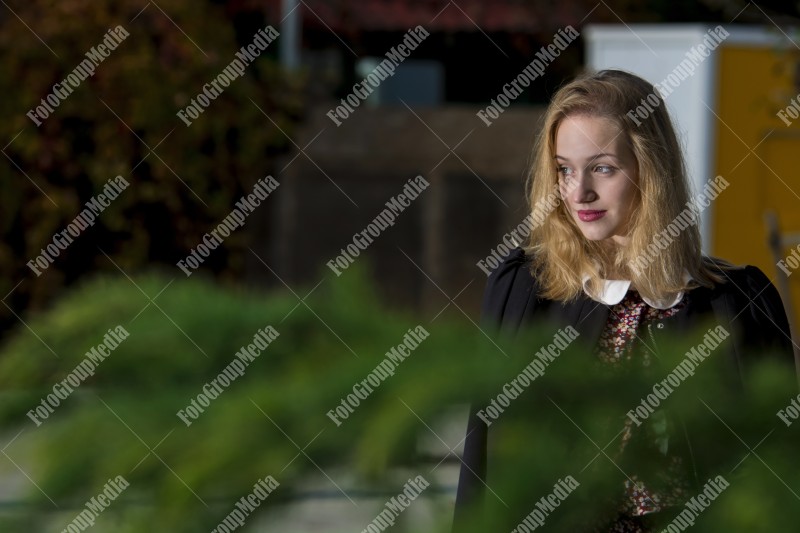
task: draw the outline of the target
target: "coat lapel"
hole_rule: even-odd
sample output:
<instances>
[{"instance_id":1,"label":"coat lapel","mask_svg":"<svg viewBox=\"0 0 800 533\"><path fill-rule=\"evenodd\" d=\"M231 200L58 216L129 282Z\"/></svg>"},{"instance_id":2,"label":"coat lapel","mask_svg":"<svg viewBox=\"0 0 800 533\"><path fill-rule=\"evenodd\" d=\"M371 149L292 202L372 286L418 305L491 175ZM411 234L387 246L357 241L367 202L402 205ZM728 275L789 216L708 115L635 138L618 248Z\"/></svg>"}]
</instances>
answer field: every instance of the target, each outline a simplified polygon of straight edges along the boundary
<instances>
[{"instance_id":1,"label":"coat lapel","mask_svg":"<svg viewBox=\"0 0 800 533\"><path fill-rule=\"evenodd\" d=\"M550 308L550 316L560 328L571 326L577 330L584 343L589 346L596 346L608 318L609 310L608 306L590 299L582 294L578 299L565 303L554 303Z\"/></svg>"},{"instance_id":2,"label":"coat lapel","mask_svg":"<svg viewBox=\"0 0 800 533\"><path fill-rule=\"evenodd\" d=\"M582 294L576 299L568 302L556 302L548 300L542 300L538 298L538 287L527 269L520 269L510 295L506 315L507 326L512 331L517 331L522 327L540 323L543 319L548 320L559 330L571 326L576 329L587 346L596 346L608 318L610 308L604 304L595 301Z\"/></svg>"}]
</instances>

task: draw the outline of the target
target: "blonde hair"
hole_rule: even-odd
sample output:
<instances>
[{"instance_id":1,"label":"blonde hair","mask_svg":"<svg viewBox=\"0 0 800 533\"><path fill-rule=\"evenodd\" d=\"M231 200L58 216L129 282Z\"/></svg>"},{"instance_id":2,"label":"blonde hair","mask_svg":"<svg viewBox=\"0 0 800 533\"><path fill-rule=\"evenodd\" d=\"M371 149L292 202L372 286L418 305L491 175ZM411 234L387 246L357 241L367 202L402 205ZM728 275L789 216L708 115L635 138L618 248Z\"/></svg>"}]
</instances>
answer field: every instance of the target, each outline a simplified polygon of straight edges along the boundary
<instances>
[{"instance_id":1,"label":"blonde hair","mask_svg":"<svg viewBox=\"0 0 800 533\"><path fill-rule=\"evenodd\" d=\"M651 257L653 239L686 210L690 195L682 151L663 99L650 83L630 73L618 70L604 70L583 75L559 89L552 99L544 116L544 124L535 144L527 185L531 214L539 223L533 227L525 251L532 258L531 269L542 289L541 296L549 299L565 301L576 298L583 290L582 274L589 275L588 290L594 294L599 292L606 272L620 272L645 297L657 299L699 286L711 287L726 280L722 270L736 267L726 262L702 257L700 232L696 224L689 224L660 251L657 260L642 261L641 257ZM577 115L609 119L620 128L635 157L638 171L638 187L630 220L627 246L615 247L604 241L591 241L585 238L559 195L557 166L554 158L556 131L564 118ZM653 111L645 118L634 113L644 102ZM555 207L543 214L542 206L553 205L554 194L557 199ZM684 282L684 270L694 279Z\"/></svg>"}]
</instances>

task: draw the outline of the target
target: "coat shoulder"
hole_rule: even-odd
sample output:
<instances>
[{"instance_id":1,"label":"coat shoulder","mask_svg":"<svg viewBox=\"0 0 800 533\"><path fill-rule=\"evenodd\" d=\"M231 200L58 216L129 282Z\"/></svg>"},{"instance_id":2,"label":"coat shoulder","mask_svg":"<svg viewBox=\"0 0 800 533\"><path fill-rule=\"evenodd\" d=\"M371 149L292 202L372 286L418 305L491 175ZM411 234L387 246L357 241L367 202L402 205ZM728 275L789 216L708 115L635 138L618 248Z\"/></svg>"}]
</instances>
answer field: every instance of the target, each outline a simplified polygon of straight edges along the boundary
<instances>
[{"instance_id":1,"label":"coat shoulder","mask_svg":"<svg viewBox=\"0 0 800 533\"><path fill-rule=\"evenodd\" d=\"M482 322L497 325L502 321L503 313L510 298L522 295L526 296L532 291L537 291L536 281L531 272L531 258L522 248L517 247L502 259L488 277L484 293L481 314Z\"/></svg>"},{"instance_id":2,"label":"coat shoulder","mask_svg":"<svg viewBox=\"0 0 800 533\"><path fill-rule=\"evenodd\" d=\"M791 332L781 295L765 273L758 266L748 265L720 268L719 264L731 264L723 261L714 264L714 270L724 278L724 282L716 285L712 292L712 304L716 304L717 308L725 309L731 324L743 331L742 340L744 347L752 348L759 352L768 351L777 351L791 358L792 344Z\"/></svg>"},{"instance_id":3,"label":"coat shoulder","mask_svg":"<svg viewBox=\"0 0 800 533\"><path fill-rule=\"evenodd\" d=\"M716 285L714 289L716 293L730 294L736 297L749 297L748 300L758 296L765 291L777 291L767 275L759 267L752 265L735 265L725 260L713 257L704 256L703 261L708 268L723 278L723 282Z\"/></svg>"}]
</instances>

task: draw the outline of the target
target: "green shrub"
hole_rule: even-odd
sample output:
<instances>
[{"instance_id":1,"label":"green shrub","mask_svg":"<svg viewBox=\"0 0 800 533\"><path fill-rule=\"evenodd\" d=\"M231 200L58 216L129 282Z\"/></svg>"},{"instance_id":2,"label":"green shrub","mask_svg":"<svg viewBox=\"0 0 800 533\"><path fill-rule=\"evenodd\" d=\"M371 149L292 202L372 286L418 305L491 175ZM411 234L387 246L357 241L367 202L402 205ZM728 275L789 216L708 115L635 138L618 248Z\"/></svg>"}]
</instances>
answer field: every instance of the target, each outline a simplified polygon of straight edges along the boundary
<instances>
[{"instance_id":1,"label":"green shrub","mask_svg":"<svg viewBox=\"0 0 800 533\"><path fill-rule=\"evenodd\" d=\"M445 315L422 323L381 307L359 268L316 289L303 305L290 293L257 294L228 291L204 279L170 280L154 275L139 278L103 277L78 287L49 311L28 322L38 336L21 327L0 353L0 413L5 435L18 437L5 450L61 508L77 511L111 479L121 474L131 485L100 519L115 531L142 531L154 524L166 531L194 531L213 528L258 479L272 474L280 484L265 506L294 502L301 482L318 472L315 463L327 471L348 471L346 490L397 494L406 478L398 482L397 471L419 472L432 481L437 461L420 452L418 439L432 437L426 425L456 405L488 402L533 359L534 348L552 342L552 333L541 331L492 342L470 323L446 321ZM646 473L654 470L654 455L634 447L620 459L615 451L625 415L680 361L687 348L698 343L699 335L675 340L662 351L667 355L644 372L636 366L620 372L604 371L580 349L580 337L548 365L546 371L495 422L494 458L505 459L488 483L505 504L493 506L505 530L511 530L558 481L571 474L581 485L547 518L544 530L567 531L605 517L628 472ZM765 360L750 373L746 401L720 379L725 363L712 355L663 404L672 421L679 419L692 438L696 482L700 485L722 473L731 486L699 516L694 531L783 531L800 516L795 494L800 478L793 462L798 427L787 427L774 414L797 394L792 371ZM119 324L130 334L38 427L26 414L84 359L84 354ZM269 324L280 334L188 427L176 414L234 359L234 354ZM419 324L430 334L338 427L327 414L382 361L386 352ZM66 526L40 491L30 483L20 498L29 512L4 513L4 530L23 524L36 530ZM654 416L643 425L643 435L659 434L674 450L682 441L683 428ZM451 509L440 509L443 529L449 524ZM312 460L300 458L294 441ZM147 299L168 286L152 303Z\"/></svg>"}]
</instances>

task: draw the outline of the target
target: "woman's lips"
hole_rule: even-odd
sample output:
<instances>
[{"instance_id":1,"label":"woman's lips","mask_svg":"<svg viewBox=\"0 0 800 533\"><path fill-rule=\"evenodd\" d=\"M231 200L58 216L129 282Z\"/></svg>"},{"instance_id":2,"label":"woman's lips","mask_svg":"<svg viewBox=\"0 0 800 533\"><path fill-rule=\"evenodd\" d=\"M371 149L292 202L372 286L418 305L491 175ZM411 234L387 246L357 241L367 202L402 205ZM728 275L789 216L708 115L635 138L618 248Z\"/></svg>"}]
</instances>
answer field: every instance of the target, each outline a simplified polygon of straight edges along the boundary
<instances>
[{"instance_id":1,"label":"woman's lips","mask_svg":"<svg viewBox=\"0 0 800 533\"><path fill-rule=\"evenodd\" d=\"M581 220L585 222L589 222L598 220L604 216L606 212L605 210L578 210L578 216Z\"/></svg>"}]
</instances>

